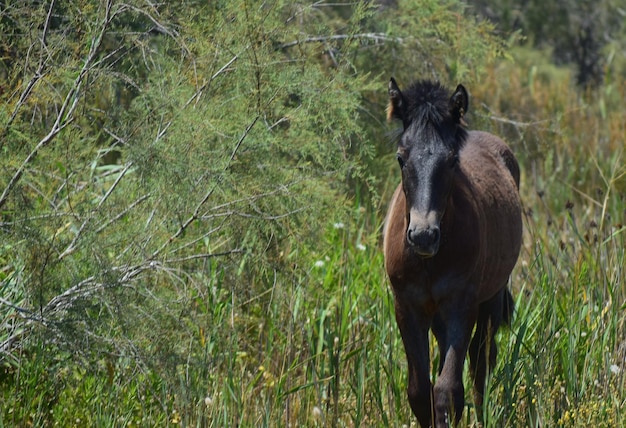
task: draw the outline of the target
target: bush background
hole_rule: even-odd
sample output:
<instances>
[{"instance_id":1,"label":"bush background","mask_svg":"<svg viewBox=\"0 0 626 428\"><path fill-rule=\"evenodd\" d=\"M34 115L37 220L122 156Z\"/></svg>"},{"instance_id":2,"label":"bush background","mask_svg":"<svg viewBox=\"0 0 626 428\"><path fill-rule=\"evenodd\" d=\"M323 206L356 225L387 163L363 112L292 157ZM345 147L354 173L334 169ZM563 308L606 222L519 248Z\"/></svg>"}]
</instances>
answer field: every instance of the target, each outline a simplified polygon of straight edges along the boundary
<instances>
[{"instance_id":1,"label":"bush background","mask_svg":"<svg viewBox=\"0 0 626 428\"><path fill-rule=\"evenodd\" d=\"M0 282L0 426L400 426L416 424L405 399L406 366L378 241L388 198L399 178L393 159L393 125L385 124L386 84L392 74L404 88L414 78L433 78L452 86L462 81L471 91L470 126L505 136L521 163L525 225L524 247L511 281L518 309L511 329L500 333L500 362L491 377L486 408L474 409L469 391L462 426L475 426L479 414L485 426L617 426L625 418L624 227L626 220L626 170L624 166L626 11L619 1L512 4L508 1L257 2L248 0L156 3L112 0L71 2L0 1Z\"/></svg>"}]
</instances>

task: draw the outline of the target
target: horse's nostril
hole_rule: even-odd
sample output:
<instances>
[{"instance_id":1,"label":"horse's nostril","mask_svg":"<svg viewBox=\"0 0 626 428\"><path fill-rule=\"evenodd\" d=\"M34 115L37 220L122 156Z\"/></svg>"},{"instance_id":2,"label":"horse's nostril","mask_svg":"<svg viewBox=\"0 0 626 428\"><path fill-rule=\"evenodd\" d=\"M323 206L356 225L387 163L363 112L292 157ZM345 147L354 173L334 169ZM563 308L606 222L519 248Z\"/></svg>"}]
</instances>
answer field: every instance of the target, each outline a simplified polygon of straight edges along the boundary
<instances>
[{"instance_id":1,"label":"horse's nostril","mask_svg":"<svg viewBox=\"0 0 626 428\"><path fill-rule=\"evenodd\" d=\"M433 237L432 238L434 243L438 242L440 238L440 229L437 227L432 229L431 228Z\"/></svg>"},{"instance_id":2,"label":"horse's nostril","mask_svg":"<svg viewBox=\"0 0 626 428\"><path fill-rule=\"evenodd\" d=\"M414 230L416 229L409 228L407 231L407 241L413 246L417 246L419 243L421 239L420 238L421 233L422 235L422 231Z\"/></svg>"},{"instance_id":3,"label":"horse's nostril","mask_svg":"<svg viewBox=\"0 0 626 428\"><path fill-rule=\"evenodd\" d=\"M412 245L414 245L414 243L413 239L415 234L413 230L410 227L407 231L407 242Z\"/></svg>"}]
</instances>

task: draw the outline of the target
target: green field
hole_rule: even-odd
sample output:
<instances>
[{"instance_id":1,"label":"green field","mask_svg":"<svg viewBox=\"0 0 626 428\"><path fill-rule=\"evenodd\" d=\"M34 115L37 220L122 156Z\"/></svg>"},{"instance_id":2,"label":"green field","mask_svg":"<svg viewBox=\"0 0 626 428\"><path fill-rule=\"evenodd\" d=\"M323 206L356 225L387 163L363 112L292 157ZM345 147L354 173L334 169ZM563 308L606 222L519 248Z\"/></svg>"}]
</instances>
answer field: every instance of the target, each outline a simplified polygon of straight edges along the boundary
<instances>
[{"instance_id":1,"label":"green field","mask_svg":"<svg viewBox=\"0 0 626 428\"><path fill-rule=\"evenodd\" d=\"M511 326L498 333L499 359L489 379L484 409L474 409L468 373L462 427L524 427L626 427L626 105L626 67L619 63L625 42L604 46L605 73L600 86L577 87L574 67L553 65L549 50L531 47L516 36L505 39L458 2L407 1L381 11L375 4L317 2L189 2L151 7L144 2L82 2L79 7L68 3L9 5L0 14L0 22L7 41L0 44L0 163L0 427L155 427L409 427L417 424L406 399L406 363L381 252L381 231L388 200L399 179L391 126L385 122L386 84L393 73L403 85L417 77L436 77L451 86L462 80L471 93L469 125L504 137L520 160L525 242L510 284L517 305ZM431 359L435 368L439 357L433 341Z\"/></svg>"}]
</instances>

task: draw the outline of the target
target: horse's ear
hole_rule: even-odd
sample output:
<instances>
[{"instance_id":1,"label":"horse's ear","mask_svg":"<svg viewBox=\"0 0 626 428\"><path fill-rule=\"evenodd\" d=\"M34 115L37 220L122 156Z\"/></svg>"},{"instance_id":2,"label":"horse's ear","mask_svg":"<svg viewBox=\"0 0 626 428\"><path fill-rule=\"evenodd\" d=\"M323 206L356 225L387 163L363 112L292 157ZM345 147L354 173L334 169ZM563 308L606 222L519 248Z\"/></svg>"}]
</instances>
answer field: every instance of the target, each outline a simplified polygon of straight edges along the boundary
<instances>
[{"instance_id":1,"label":"horse's ear","mask_svg":"<svg viewBox=\"0 0 626 428\"><path fill-rule=\"evenodd\" d=\"M459 84L451 97L449 102L450 106L450 111L452 116L457 123L464 125L464 117L468 109L468 93L463 85Z\"/></svg>"},{"instance_id":2,"label":"horse's ear","mask_svg":"<svg viewBox=\"0 0 626 428\"><path fill-rule=\"evenodd\" d=\"M388 86L389 102L387 108L387 120L390 121L395 118L402 120L404 119L404 103L403 96L394 78L392 77L389 82Z\"/></svg>"}]
</instances>

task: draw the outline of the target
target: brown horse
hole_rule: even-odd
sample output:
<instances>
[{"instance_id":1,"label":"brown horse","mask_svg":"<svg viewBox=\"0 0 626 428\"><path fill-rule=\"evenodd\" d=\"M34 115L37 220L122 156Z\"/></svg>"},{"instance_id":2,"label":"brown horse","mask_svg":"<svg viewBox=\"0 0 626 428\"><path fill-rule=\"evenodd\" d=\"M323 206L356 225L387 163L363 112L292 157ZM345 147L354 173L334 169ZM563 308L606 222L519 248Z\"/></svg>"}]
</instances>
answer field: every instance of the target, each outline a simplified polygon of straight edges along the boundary
<instances>
[{"instance_id":1,"label":"brown horse","mask_svg":"<svg viewBox=\"0 0 626 428\"><path fill-rule=\"evenodd\" d=\"M510 321L513 309L513 299L507 287L509 277L518 257L521 244L522 225L519 195L519 166L513 154L502 140L488 133L466 130L463 118L468 106L468 94L460 84L450 98L446 89L437 83L418 81L401 93L393 77L389 84L388 119L401 119L403 126L397 148L397 157L403 177L392 198L384 229L385 267L391 282L395 301L395 312L408 362L408 397L412 410L422 427L446 427L460 420L464 405L464 388L462 379L465 357L468 352L477 409L481 409L487 371L495 364L497 350L494 337L499 326ZM429 343L428 335L431 328L437 341L440 358L439 375L433 387L430 380Z\"/></svg>"}]
</instances>

